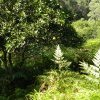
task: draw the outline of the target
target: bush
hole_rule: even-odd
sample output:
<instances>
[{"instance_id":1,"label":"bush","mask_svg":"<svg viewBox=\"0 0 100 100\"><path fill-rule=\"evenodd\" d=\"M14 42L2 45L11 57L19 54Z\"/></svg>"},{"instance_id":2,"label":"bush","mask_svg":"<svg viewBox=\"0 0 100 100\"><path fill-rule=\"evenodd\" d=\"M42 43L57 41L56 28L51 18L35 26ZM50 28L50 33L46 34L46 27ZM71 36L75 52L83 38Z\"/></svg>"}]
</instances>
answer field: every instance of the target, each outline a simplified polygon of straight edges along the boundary
<instances>
[{"instance_id":1,"label":"bush","mask_svg":"<svg viewBox=\"0 0 100 100\"><path fill-rule=\"evenodd\" d=\"M78 35L82 37L83 37L84 41L88 40L89 39L100 38L100 33L99 35L100 31L100 21L96 22L97 21L89 21L81 19L82 20L79 20L75 22L72 23L72 25L75 29Z\"/></svg>"},{"instance_id":2,"label":"bush","mask_svg":"<svg viewBox=\"0 0 100 100\"><path fill-rule=\"evenodd\" d=\"M78 51L76 51L80 60L84 60L90 62L90 61L93 57L95 53L99 48L100 44L100 21L96 22L98 21L92 21L94 20L89 21L82 19L80 20L79 20L75 22L72 23L72 25L75 29L77 33L80 37L83 37L83 40L84 42L79 49L76 50Z\"/></svg>"}]
</instances>

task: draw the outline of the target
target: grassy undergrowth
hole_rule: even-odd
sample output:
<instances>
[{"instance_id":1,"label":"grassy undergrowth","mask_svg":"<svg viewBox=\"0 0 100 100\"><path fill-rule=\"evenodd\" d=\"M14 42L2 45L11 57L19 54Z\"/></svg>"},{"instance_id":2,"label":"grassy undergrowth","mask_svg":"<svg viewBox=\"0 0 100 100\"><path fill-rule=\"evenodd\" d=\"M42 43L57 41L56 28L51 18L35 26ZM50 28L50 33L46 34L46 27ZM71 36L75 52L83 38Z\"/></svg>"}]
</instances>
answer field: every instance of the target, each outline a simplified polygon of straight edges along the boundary
<instances>
[{"instance_id":1,"label":"grassy undergrowth","mask_svg":"<svg viewBox=\"0 0 100 100\"><path fill-rule=\"evenodd\" d=\"M88 81L83 74L81 76L79 73L70 71L66 70L68 71L62 70L63 71L53 70L48 71L50 72L45 72L45 74L41 75L38 76L36 82L33 84L29 86L25 89L16 88L13 94L8 97L0 96L0 100L100 100L100 85L97 84L92 82Z\"/></svg>"},{"instance_id":2,"label":"grassy undergrowth","mask_svg":"<svg viewBox=\"0 0 100 100\"><path fill-rule=\"evenodd\" d=\"M54 71L51 71L47 73L44 73L46 74L38 77L40 81L41 85L37 86L39 88L36 90L32 90L34 91L29 93L25 96L26 100L100 100L100 86L96 84L85 79L84 75L81 75L77 73L68 71L63 71L59 72L52 70Z\"/></svg>"}]
</instances>

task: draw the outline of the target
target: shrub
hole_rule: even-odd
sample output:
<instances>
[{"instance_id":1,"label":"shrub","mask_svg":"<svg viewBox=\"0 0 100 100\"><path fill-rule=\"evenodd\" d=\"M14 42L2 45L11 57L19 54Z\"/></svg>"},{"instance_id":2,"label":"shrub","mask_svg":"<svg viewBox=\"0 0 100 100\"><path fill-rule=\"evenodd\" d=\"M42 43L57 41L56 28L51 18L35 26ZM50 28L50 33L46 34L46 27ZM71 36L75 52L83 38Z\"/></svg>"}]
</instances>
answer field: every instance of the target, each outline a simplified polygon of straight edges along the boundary
<instances>
[{"instance_id":1,"label":"shrub","mask_svg":"<svg viewBox=\"0 0 100 100\"><path fill-rule=\"evenodd\" d=\"M72 23L72 25L75 29L78 35L82 37L83 37L84 41L88 40L89 39L100 38L100 34L99 36L100 30L100 21L97 22L92 20L90 21L85 20L81 19L82 20L79 20L75 22Z\"/></svg>"},{"instance_id":2,"label":"shrub","mask_svg":"<svg viewBox=\"0 0 100 100\"><path fill-rule=\"evenodd\" d=\"M77 52L76 50L78 56L80 60L84 60L90 62L92 61L90 60L94 57L93 56L100 45L100 21L96 22L98 21L89 20L89 21L82 19L80 20L79 20L75 22L72 23L72 25L75 29L77 33L80 37L84 37L83 38L84 43L83 43L78 50L77 48Z\"/></svg>"}]
</instances>

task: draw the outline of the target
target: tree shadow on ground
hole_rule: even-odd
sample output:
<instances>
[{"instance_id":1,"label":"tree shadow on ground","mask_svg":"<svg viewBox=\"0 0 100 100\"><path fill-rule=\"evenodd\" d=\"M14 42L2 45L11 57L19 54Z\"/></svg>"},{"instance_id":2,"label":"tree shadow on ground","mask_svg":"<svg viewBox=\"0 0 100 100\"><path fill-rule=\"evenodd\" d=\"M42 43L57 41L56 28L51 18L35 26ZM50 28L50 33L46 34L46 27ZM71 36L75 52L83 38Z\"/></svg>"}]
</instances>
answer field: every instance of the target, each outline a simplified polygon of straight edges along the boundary
<instances>
[{"instance_id":1,"label":"tree shadow on ground","mask_svg":"<svg viewBox=\"0 0 100 100\"><path fill-rule=\"evenodd\" d=\"M35 38L35 40L38 40L38 43L44 45L44 46L51 45L62 44L67 47L76 47L81 46L84 42L83 37L80 37L77 33L75 29L69 24L63 24L63 25L52 22L53 23L49 23L49 26L44 27L38 31L41 33L38 34L38 38ZM47 31L44 31L45 30Z\"/></svg>"},{"instance_id":2,"label":"tree shadow on ground","mask_svg":"<svg viewBox=\"0 0 100 100\"><path fill-rule=\"evenodd\" d=\"M12 100L15 99L15 98L17 94L16 95L16 90L22 91L25 90L22 94L19 94L23 96L23 97L30 92L35 89L36 90L40 89L36 87L41 85L40 84L40 83L38 79L38 76L42 75L46 72L49 71L54 68L54 64L53 61L49 60L48 57L45 57L42 63L37 63L33 66L27 67L24 66L20 67L21 66L13 67L12 69L12 73L10 73L7 71L1 68L0 69L0 95L9 97L10 99L8 100ZM31 88L29 87L32 86Z\"/></svg>"},{"instance_id":3,"label":"tree shadow on ground","mask_svg":"<svg viewBox=\"0 0 100 100\"><path fill-rule=\"evenodd\" d=\"M84 42L83 37L80 37L77 33L75 29L70 25L66 26L65 27L64 25L63 30L60 40L61 38L61 42L64 46L69 47L74 47L72 48L77 47L78 47L82 45Z\"/></svg>"}]
</instances>

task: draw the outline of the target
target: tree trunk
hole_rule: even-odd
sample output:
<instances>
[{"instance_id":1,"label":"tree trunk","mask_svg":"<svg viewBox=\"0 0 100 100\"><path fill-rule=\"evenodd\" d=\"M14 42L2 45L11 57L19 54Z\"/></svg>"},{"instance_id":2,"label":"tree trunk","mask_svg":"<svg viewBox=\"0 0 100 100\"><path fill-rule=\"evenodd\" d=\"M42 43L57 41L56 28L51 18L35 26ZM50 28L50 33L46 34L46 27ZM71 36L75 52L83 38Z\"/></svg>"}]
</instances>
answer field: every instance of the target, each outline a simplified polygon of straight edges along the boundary
<instances>
[{"instance_id":1,"label":"tree trunk","mask_svg":"<svg viewBox=\"0 0 100 100\"><path fill-rule=\"evenodd\" d=\"M3 50L3 59L4 67L7 68L8 67L7 60L7 51L5 50Z\"/></svg>"},{"instance_id":2,"label":"tree trunk","mask_svg":"<svg viewBox=\"0 0 100 100\"><path fill-rule=\"evenodd\" d=\"M25 59L25 50L22 50L21 59L20 58L21 62L20 60L20 66L23 66Z\"/></svg>"},{"instance_id":3,"label":"tree trunk","mask_svg":"<svg viewBox=\"0 0 100 100\"><path fill-rule=\"evenodd\" d=\"M12 67L13 67L12 58L12 56L10 52L8 55L9 66Z\"/></svg>"}]
</instances>

